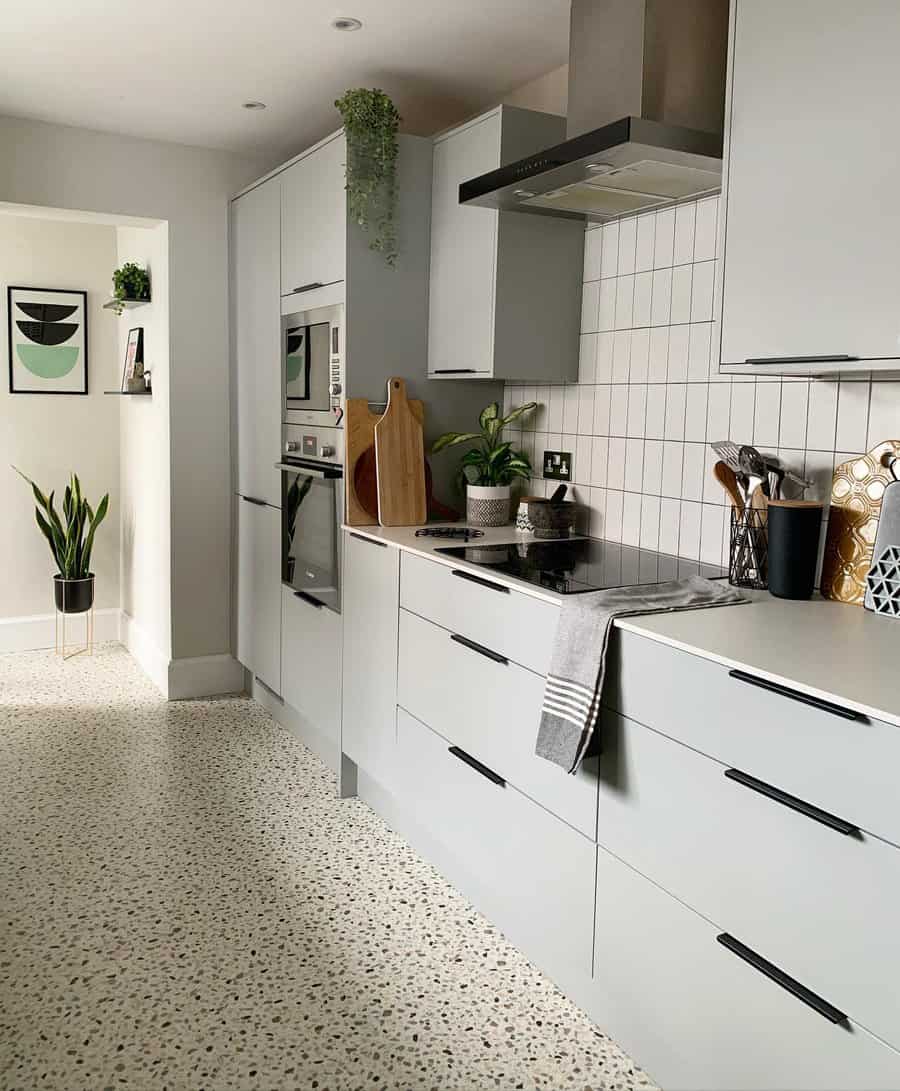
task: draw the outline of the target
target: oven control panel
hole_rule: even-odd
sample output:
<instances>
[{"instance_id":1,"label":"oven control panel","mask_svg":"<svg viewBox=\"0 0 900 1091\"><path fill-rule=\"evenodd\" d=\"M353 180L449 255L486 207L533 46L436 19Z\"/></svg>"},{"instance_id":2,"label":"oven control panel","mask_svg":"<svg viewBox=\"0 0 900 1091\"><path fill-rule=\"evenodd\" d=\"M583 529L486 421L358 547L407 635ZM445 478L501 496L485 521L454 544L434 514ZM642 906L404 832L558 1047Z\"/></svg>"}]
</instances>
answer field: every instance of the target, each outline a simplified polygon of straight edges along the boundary
<instances>
[{"instance_id":1,"label":"oven control panel","mask_svg":"<svg viewBox=\"0 0 900 1091\"><path fill-rule=\"evenodd\" d=\"M285 424L283 448L284 454L342 465L343 461L343 430L335 427Z\"/></svg>"}]
</instances>

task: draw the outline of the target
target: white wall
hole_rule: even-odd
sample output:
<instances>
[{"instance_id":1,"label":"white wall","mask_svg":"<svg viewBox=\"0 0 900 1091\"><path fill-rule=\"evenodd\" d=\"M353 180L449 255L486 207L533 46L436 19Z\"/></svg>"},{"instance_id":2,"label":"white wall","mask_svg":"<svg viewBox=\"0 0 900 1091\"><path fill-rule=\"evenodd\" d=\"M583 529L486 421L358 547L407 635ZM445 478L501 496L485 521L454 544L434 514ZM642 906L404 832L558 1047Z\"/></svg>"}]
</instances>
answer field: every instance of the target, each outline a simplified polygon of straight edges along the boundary
<instances>
[{"instance_id":1,"label":"white wall","mask_svg":"<svg viewBox=\"0 0 900 1091\"><path fill-rule=\"evenodd\" d=\"M12 463L35 480L45 492L56 489L58 511L70 471L77 471L88 499L95 505L106 491L110 493L110 511L96 538L92 566L96 574L96 609L119 609L119 451L117 399L104 396L102 390L117 387L118 355L115 317L101 309L111 291L111 274L116 265L116 236L113 227L0 214L0 504L0 571L6 574L0 596L0 650L53 644L51 577L56 570L49 549L35 524L31 489L9 468ZM9 394L8 378L7 291L9 285L86 290L88 294L88 396Z\"/></svg>"},{"instance_id":2,"label":"white wall","mask_svg":"<svg viewBox=\"0 0 900 1091\"><path fill-rule=\"evenodd\" d=\"M168 222L169 260L171 506L172 544L171 601L171 652L173 659L223 655L230 650L230 435L228 405L227 213L229 196L273 165L211 150L135 139L81 129L0 117L0 201L145 217Z\"/></svg>"}]
</instances>

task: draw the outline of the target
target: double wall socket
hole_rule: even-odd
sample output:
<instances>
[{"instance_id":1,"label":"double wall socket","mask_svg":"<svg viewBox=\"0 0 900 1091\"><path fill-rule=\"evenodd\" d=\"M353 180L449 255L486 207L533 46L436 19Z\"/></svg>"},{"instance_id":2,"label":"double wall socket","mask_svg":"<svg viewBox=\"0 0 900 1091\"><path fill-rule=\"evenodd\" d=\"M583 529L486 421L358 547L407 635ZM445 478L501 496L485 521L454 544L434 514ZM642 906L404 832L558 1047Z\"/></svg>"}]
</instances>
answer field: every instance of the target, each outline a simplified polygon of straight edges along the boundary
<instances>
[{"instance_id":1,"label":"double wall socket","mask_svg":"<svg viewBox=\"0 0 900 1091\"><path fill-rule=\"evenodd\" d=\"M571 452L564 452L545 450L543 454L543 478L548 479L569 481L571 477L571 463L572 457Z\"/></svg>"}]
</instances>

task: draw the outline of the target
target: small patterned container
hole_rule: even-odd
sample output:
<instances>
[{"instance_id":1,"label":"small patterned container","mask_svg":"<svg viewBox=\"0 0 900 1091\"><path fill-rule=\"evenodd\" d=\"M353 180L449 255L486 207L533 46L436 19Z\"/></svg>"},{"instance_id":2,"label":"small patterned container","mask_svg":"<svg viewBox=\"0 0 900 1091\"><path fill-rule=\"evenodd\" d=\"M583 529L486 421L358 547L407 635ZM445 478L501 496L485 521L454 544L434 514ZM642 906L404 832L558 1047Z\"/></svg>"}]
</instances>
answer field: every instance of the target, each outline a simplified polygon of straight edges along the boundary
<instances>
[{"instance_id":1,"label":"small patterned container","mask_svg":"<svg viewBox=\"0 0 900 1091\"><path fill-rule=\"evenodd\" d=\"M542 499L542 497L528 496L524 496L519 499L516 518L516 531L524 533L533 533L534 527L528 515L528 508L529 502Z\"/></svg>"}]
</instances>

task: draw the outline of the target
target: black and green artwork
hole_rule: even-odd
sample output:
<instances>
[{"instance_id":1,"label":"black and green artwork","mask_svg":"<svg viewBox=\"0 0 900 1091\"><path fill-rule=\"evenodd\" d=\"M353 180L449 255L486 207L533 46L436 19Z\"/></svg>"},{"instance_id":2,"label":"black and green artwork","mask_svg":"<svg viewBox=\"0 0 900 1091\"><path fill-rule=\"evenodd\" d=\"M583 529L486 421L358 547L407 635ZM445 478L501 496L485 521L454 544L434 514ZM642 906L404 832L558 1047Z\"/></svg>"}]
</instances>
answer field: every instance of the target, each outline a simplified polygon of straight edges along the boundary
<instances>
[{"instance_id":1,"label":"black and green artwork","mask_svg":"<svg viewBox=\"0 0 900 1091\"><path fill-rule=\"evenodd\" d=\"M87 394L87 295L85 291L11 287L7 291L10 393Z\"/></svg>"}]
</instances>

